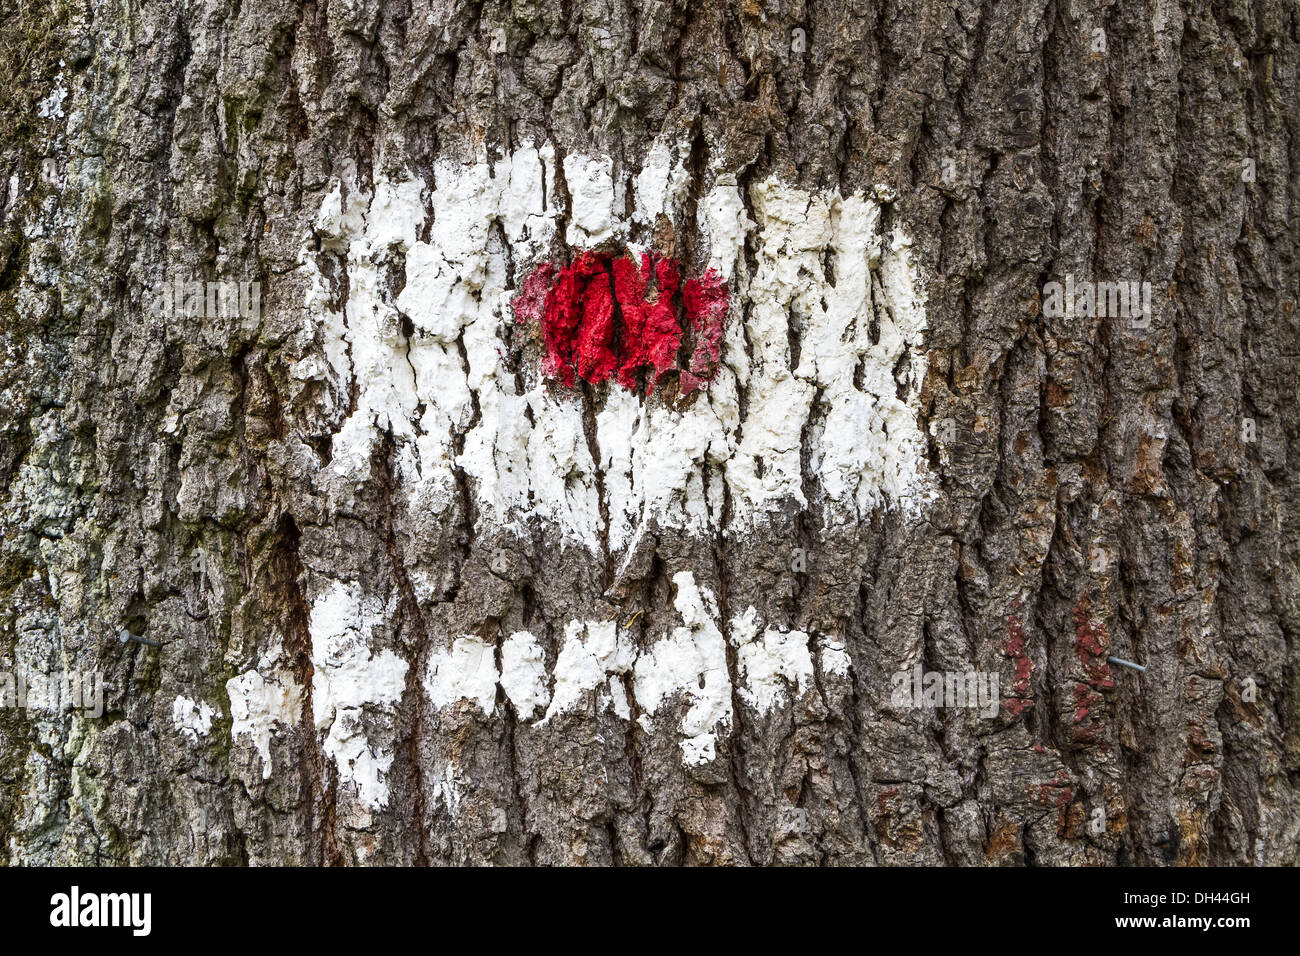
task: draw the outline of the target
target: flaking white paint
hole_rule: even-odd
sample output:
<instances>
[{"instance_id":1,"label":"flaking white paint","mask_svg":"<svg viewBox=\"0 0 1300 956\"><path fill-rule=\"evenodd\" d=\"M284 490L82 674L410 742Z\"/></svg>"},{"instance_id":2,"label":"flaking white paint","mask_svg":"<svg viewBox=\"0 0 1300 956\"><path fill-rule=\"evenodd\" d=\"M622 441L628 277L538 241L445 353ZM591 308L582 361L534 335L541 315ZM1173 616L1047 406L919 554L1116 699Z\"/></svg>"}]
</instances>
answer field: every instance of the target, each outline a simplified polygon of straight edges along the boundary
<instances>
[{"instance_id":1,"label":"flaking white paint","mask_svg":"<svg viewBox=\"0 0 1300 956\"><path fill-rule=\"evenodd\" d=\"M389 792L385 778L394 756L386 743L371 734L367 725L372 722L391 728L396 706L403 694L408 664L391 650L376 650L371 647L374 628L385 620L388 611L380 600L365 594L359 583L334 581L312 602L309 625L313 668L312 697L315 728L323 740L323 750L337 765L341 781L354 787L358 801L371 811L387 806Z\"/></svg>"},{"instance_id":2,"label":"flaking white paint","mask_svg":"<svg viewBox=\"0 0 1300 956\"><path fill-rule=\"evenodd\" d=\"M819 652L822 671L829 676L846 677L850 674L851 660L843 643L825 637L821 642Z\"/></svg>"},{"instance_id":3,"label":"flaking white paint","mask_svg":"<svg viewBox=\"0 0 1300 956\"><path fill-rule=\"evenodd\" d=\"M460 700L471 700L486 715L491 715L495 709L496 689L498 678L494 646L475 636L468 635L455 639L450 649L431 654L427 666L424 681L424 689L431 703L440 710Z\"/></svg>"},{"instance_id":4,"label":"flaking white paint","mask_svg":"<svg viewBox=\"0 0 1300 956\"><path fill-rule=\"evenodd\" d=\"M689 191L690 173L686 163L690 144L682 142L670 143L660 139L652 145L635 180L634 190L636 206L634 217L638 224L653 229L660 216L673 216L685 203Z\"/></svg>"},{"instance_id":5,"label":"flaking white paint","mask_svg":"<svg viewBox=\"0 0 1300 956\"><path fill-rule=\"evenodd\" d=\"M485 716L495 713L497 686L501 687L521 719L541 728L560 715L591 707L596 714L610 712L623 721L632 720L632 695L639 710L638 723L647 733L657 730L656 715L674 700L683 699L688 706L675 728L685 765L699 765L715 759L717 736L732 724L732 682L716 599L709 589L698 586L691 571L674 574L674 608L683 622L639 653L632 630L610 620L573 620L566 624L555 663L548 680L542 643L529 631L514 632L502 642L498 671L494 644L468 634L430 657L423 684L431 705L442 710L462 700L472 701ZM738 691L741 699L762 714L791 702L813 687L812 641L807 633L796 629L760 628L757 612L752 606L729 623L730 640L736 649ZM819 643L823 670L831 674L848 674L848 658L842 644L823 638ZM449 801L453 792L451 777L446 782Z\"/></svg>"},{"instance_id":6,"label":"flaking white paint","mask_svg":"<svg viewBox=\"0 0 1300 956\"><path fill-rule=\"evenodd\" d=\"M691 765L703 764L716 758L716 732L730 728L732 718L731 683L727 665L725 641L719 628L716 601L711 592L698 586L691 571L675 574L673 580L677 590L673 604L685 623L654 645L636 661L634 672L634 690L637 702L644 712L642 727L651 730L651 718L666 701L680 694L691 703L679 725L684 764Z\"/></svg>"},{"instance_id":7,"label":"flaking white paint","mask_svg":"<svg viewBox=\"0 0 1300 956\"><path fill-rule=\"evenodd\" d=\"M301 717L303 708L303 690L284 667L278 644L262 656L257 667L227 681L226 686L232 721L232 738L249 737L260 755L264 779L269 779L272 773L270 742L281 728L294 726Z\"/></svg>"},{"instance_id":8,"label":"flaking white paint","mask_svg":"<svg viewBox=\"0 0 1300 956\"><path fill-rule=\"evenodd\" d=\"M587 696L588 692L602 687L611 676L628 673L636 660L636 650L630 634L612 621L572 621L566 626L564 638L553 673L553 686L550 704L541 722L545 723L558 714L575 709Z\"/></svg>"},{"instance_id":9,"label":"flaking white paint","mask_svg":"<svg viewBox=\"0 0 1300 956\"><path fill-rule=\"evenodd\" d=\"M814 671L808 635L800 630L784 631L769 627L759 633L757 610L751 606L744 613L731 621L729 633L736 652L740 699L764 713L784 702L796 698L812 685Z\"/></svg>"},{"instance_id":10,"label":"flaking white paint","mask_svg":"<svg viewBox=\"0 0 1300 956\"><path fill-rule=\"evenodd\" d=\"M530 720L538 710L544 711L550 700L545 663L545 655L536 637L529 631L520 631L509 636L503 643L501 653L501 671L500 682L503 689L519 717L524 720Z\"/></svg>"},{"instance_id":11,"label":"flaking white paint","mask_svg":"<svg viewBox=\"0 0 1300 956\"><path fill-rule=\"evenodd\" d=\"M204 701L195 701L181 694L173 701L172 716L174 728L192 742L197 742L200 737L207 737L210 732L213 719L221 716L220 710Z\"/></svg>"},{"instance_id":12,"label":"flaking white paint","mask_svg":"<svg viewBox=\"0 0 1300 956\"><path fill-rule=\"evenodd\" d=\"M591 157L578 153L570 153L564 157L563 168L566 183L571 199L570 220L565 239L571 247L591 248L611 238L620 224L620 219L614 211L615 197L612 160L602 157Z\"/></svg>"}]
</instances>

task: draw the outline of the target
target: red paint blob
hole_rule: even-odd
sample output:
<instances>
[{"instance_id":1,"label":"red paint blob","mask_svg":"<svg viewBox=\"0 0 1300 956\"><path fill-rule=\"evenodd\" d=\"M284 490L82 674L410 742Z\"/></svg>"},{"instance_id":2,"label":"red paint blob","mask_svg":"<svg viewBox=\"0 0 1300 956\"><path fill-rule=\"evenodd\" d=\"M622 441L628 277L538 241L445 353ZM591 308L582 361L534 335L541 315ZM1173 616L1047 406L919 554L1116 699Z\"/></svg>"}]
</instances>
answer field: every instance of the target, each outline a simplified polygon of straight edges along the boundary
<instances>
[{"instance_id":1,"label":"red paint blob","mask_svg":"<svg viewBox=\"0 0 1300 956\"><path fill-rule=\"evenodd\" d=\"M1076 654L1091 686L1098 689L1107 689L1115 686L1114 677L1105 658L1109 644L1109 636L1104 622L1094 625L1090 617L1090 597L1086 594L1074 605L1073 612L1076 629L1074 644Z\"/></svg>"},{"instance_id":2,"label":"red paint blob","mask_svg":"<svg viewBox=\"0 0 1300 956\"><path fill-rule=\"evenodd\" d=\"M729 309L729 295L724 278L714 270L682 283L677 262L652 251L642 254L639 264L630 256L584 250L568 266L558 269L550 263L539 264L526 278L512 304L517 321L539 323L545 352L541 373L570 387L578 378L594 384L613 380L623 388L651 390L673 372L679 373L683 394L705 385L716 372L720 358L722 334Z\"/></svg>"},{"instance_id":3,"label":"red paint blob","mask_svg":"<svg viewBox=\"0 0 1300 956\"><path fill-rule=\"evenodd\" d=\"M1008 635L1003 652L1015 662L1015 678L1011 689L1014 696L1003 698L1002 703L1013 716L1017 716L1025 710L1034 707L1034 701L1028 698L1031 688L1032 662L1026 650L1026 635L1015 613L1008 615Z\"/></svg>"}]
</instances>

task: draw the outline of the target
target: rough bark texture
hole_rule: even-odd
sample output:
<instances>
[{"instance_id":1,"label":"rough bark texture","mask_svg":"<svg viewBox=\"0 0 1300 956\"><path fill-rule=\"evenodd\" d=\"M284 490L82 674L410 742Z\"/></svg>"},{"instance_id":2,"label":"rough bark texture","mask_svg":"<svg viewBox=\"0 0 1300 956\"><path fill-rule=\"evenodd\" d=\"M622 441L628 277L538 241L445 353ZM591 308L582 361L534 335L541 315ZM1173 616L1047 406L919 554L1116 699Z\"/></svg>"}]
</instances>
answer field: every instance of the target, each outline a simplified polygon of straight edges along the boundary
<instances>
[{"instance_id":1,"label":"rough bark texture","mask_svg":"<svg viewBox=\"0 0 1300 956\"><path fill-rule=\"evenodd\" d=\"M1300 141L1300 14L1293 0L1238 2L655 0L96 3L4 0L0 206L0 670L103 672L103 716L0 710L0 862L15 863L1296 864L1300 837L1300 571L1297 555ZM722 265L733 292L727 380L693 398L670 391L635 400L683 410L734 396L735 438L790 382L807 406L790 492L745 519L731 483L741 456L698 450L685 502L708 501L704 524L650 519L633 542L618 538L603 430L616 387L541 383L539 339L503 309L536 261L569 262L575 247L652 244L700 275L721 246L706 209L712 195L738 196L739 255ZM831 234L774 246L773 189L805 198L868 196L884 237L906 234L924 298L924 334L897 353L897 397L858 381L855 393L904 402L922 440L916 467L936 493L909 506L886 487L840 519L818 469L837 424L825 397L843 384L809 372L809 308L795 293L781 340L752 341L782 262L823 264L794 282L842 292L851 249ZM431 332L401 304L418 247L439 250L440 199L470 164L519 155L543 147L551 233L473 218L489 278L465 276L463 310L494 309L499 370L484 372L482 322ZM591 518L596 544L570 541L541 510L496 521L469 466L477 429L490 419L484 375L573 411L577 434L545 433L539 398L511 423L535 442L572 445L560 500ZM1045 315L1043 285L1065 275L1150 281L1156 306L1148 329L1113 318ZM925 670L997 672L1004 697L998 713L891 707L891 676L920 664ZM158 317L148 291L173 277L261 282L260 316ZM716 626L725 657L646 708L647 664L675 632L705 648ZM574 156L609 161L621 239L581 221ZM805 642L808 662L756 689L757 645L735 631L751 606L760 631ZM560 708L562 651L579 651L584 621L624 642ZM657 142L676 151L682 186L638 220L633 185ZM436 346L471 398L432 429L421 356ZM543 701L524 715L504 678L511 636L533 635ZM349 247L385 224L384 183L412 183L419 220L408 236ZM886 251L865 275L864 337L895 318ZM418 385L401 421L368 405L409 354ZM422 499L412 448L440 441L451 497ZM364 462L340 465L341 429L359 408ZM365 356L351 303L380 304ZM700 730L691 712L707 698L730 714ZM1110 654L1149 665L1145 675L1106 664ZM327 312L347 327L330 345ZM118 641L122 628L163 645Z\"/></svg>"}]
</instances>

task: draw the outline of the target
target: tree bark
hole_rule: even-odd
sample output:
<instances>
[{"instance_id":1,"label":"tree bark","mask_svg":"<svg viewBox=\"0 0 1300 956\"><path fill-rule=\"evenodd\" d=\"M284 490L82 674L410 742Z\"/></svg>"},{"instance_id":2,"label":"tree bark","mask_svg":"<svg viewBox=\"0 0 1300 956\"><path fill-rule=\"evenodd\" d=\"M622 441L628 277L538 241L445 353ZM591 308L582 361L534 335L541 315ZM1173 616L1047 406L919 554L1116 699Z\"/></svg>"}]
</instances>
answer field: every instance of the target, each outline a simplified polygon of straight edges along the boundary
<instances>
[{"instance_id":1,"label":"tree bark","mask_svg":"<svg viewBox=\"0 0 1300 956\"><path fill-rule=\"evenodd\" d=\"M1300 585L1296 480L1300 161L1300 13L1294 3L705 0L522 0L89 5L73 0L5 0L0 258L0 671L103 676L103 710L0 707L0 861L10 864L1293 864L1300 845ZM720 276L730 293L716 374L693 392L680 366L658 382L559 381L545 372L546 319L520 296L543 263L562 271L586 251L665 255L688 277ZM1048 306L1052 283L1150 283L1150 316ZM990 707L897 696L900 674L971 675ZM181 282L257 284L258 307L159 304Z\"/></svg>"}]
</instances>

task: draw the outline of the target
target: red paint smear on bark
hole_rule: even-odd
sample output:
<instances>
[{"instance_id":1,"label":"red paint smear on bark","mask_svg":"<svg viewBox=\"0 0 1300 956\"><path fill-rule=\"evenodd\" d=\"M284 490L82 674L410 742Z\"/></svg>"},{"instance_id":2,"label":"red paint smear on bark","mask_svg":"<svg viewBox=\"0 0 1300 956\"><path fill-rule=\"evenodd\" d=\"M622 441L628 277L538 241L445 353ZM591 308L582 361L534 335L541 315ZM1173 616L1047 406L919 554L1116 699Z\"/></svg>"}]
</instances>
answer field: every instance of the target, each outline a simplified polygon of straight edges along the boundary
<instances>
[{"instance_id":1,"label":"red paint smear on bark","mask_svg":"<svg viewBox=\"0 0 1300 956\"><path fill-rule=\"evenodd\" d=\"M1035 706L1033 700L1022 698L1004 698L1002 703L1006 710L1013 716L1018 716L1023 712Z\"/></svg>"},{"instance_id":2,"label":"red paint smear on bark","mask_svg":"<svg viewBox=\"0 0 1300 956\"><path fill-rule=\"evenodd\" d=\"M1042 783L1028 785L1029 797L1030 801L1047 807L1066 807L1073 799L1073 788L1068 773L1063 770L1058 770L1051 781Z\"/></svg>"},{"instance_id":3,"label":"red paint smear on bark","mask_svg":"<svg viewBox=\"0 0 1300 956\"><path fill-rule=\"evenodd\" d=\"M595 384L612 380L627 389L653 388L673 372L679 373L683 394L702 386L716 374L730 298L724 278L714 270L682 283L677 263L652 251L642 254L639 264L630 256L584 250L564 269L543 262L527 276L512 304L516 320L540 324L544 349L542 374L569 387L579 379Z\"/></svg>"},{"instance_id":4,"label":"red paint smear on bark","mask_svg":"<svg viewBox=\"0 0 1300 956\"><path fill-rule=\"evenodd\" d=\"M549 263L542 263L527 276L512 303L512 307L517 321L521 322L528 321L540 322L545 306L546 297L555 273L554 267Z\"/></svg>"},{"instance_id":5,"label":"red paint smear on bark","mask_svg":"<svg viewBox=\"0 0 1300 956\"><path fill-rule=\"evenodd\" d=\"M691 359L690 370L683 375L684 391L688 392L712 377L718 365L724 324L729 308L729 293L725 282L716 270L711 269L701 278L693 278L687 281L683 294L685 310L696 333L696 347Z\"/></svg>"},{"instance_id":6,"label":"red paint smear on bark","mask_svg":"<svg viewBox=\"0 0 1300 956\"><path fill-rule=\"evenodd\" d=\"M1091 686L1098 689L1113 688L1115 681L1105 657L1109 642L1109 636L1104 623L1094 625L1089 617L1090 599L1086 593L1072 609L1076 629L1074 643L1076 654Z\"/></svg>"},{"instance_id":7,"label":"red paint smear on bark","mask_svg":"<svg viewBox=\"0 0 1300 956\"><path fill-rule=\"evenodd\" d=\"M1004 653L1015 661L1015 677L1012 687L1012 692L1015 696L1003 699L1003 704L1014 717L1035 705L1031 699L1027 699L1031 685L1032 663L1026 651L1026 635L1016 615L1011 613L1008 617L1008 637L1004 647Z\"/></svg>"},{"instance_id":8,"label":"red paint smear on bark","mask_svg":"<svg viewBox=\"0 0 1300 956\"><path fill-rule=\"evenodd\" d=\"M1100 704L1103 700L1101 696L1094 691L1086 684L1081 682L1075 684L1074 693L1074 700L1076 709L1073 722L1077 724L1082 722L1088 715L1092 708Z\"/></svg>"}]
</instances>

